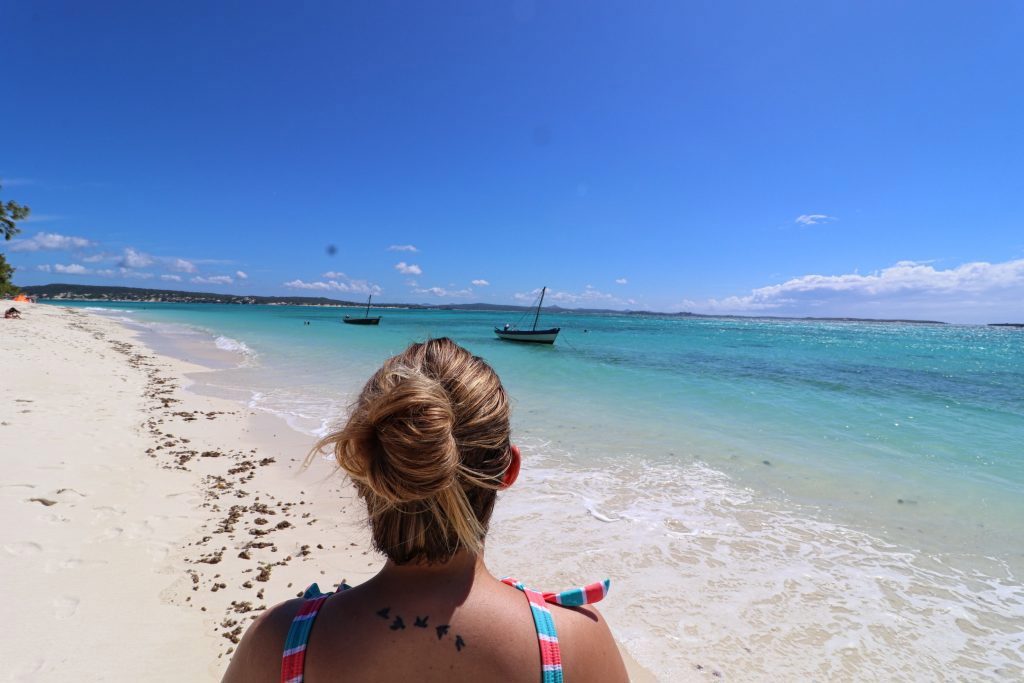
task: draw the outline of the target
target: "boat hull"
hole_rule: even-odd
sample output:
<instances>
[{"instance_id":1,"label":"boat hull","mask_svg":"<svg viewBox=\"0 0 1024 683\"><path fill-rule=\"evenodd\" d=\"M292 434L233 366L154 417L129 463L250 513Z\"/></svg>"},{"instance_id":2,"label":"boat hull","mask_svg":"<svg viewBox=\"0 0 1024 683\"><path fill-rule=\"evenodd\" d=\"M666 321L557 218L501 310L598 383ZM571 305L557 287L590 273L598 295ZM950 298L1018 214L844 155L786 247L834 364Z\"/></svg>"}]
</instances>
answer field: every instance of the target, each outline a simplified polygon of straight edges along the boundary
<instances>
[{"instance_id":1,"label":"boat hull","mask_svg":"<svg viewBox=\"0 0 1024 683\"><path fill-rule=\"evenodd\" d=\"M381 317L375 317L353 318L345 315L342 322L346 324L359 325L379 325Z\"/></svg>"},{"instance_id":2,"label":"boat hull","mask_svg":"<svg viewBox=\"0 0 1024 683\"><path fill-rule=\"evenodd\" d=\"M553 344L561 328L554 328L543 330L505 330L501 328L495 328L494 332L501 340L543 344Z\"/></svg>"}]
</instances>

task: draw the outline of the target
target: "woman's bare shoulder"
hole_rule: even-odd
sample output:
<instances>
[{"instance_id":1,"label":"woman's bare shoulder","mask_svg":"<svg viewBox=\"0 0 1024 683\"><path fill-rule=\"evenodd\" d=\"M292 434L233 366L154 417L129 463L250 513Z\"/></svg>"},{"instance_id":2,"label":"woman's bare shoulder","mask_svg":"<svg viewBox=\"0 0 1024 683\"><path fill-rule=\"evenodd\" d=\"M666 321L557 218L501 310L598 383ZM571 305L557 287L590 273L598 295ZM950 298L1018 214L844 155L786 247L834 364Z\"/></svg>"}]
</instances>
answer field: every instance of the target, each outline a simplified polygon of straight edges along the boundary
<instances>
[{"instance_id":1,"label":"woman's bare shoulder","mask_svg":"<svg viewBox=\"0 0 1024 683\"><path fill-rule=\"evenodd\" d=\"M281 662L285 640L293 619L303 603L304 599L296 598L277 605L261 614L249 627L232 656L230 664L221 683L279 683L280 679Z\"/></svg>"},{"instance_id":2,"label":"woman's bare shoulder","mask_svg":"<svg viewBox=\"0 0 1024 683\"><path fill-rule=\"evenodd\" d=\"M591 681L603 683L628 683L628 675L614 638L602 614L592 605L577 607L553 607L566 679Z\"/></svg>"}]
</instances>

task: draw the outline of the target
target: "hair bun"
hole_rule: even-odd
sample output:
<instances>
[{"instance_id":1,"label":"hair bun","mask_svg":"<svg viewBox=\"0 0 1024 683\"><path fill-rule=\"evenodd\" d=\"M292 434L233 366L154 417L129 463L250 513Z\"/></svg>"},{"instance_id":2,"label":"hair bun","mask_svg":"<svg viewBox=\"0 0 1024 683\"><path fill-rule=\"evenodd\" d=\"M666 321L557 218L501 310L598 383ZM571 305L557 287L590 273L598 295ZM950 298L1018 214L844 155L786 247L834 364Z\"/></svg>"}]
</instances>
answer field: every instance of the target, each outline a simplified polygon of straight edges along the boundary
<instances>
[{"instance_id":1,"label":"hair bun","mask_svg":"<svg viewBox=\"0 0 1024 683\"><path fill-rule=\"evenodd\" d=\"M379 378L378 391L365 403L361 423L364 442L361 455L366 460L363 481L377 495L393 503L411 502L428 498L453 484L461 461L453 431L455 416L448 394L439 382L417 371L406 368L394 368Z\"/></svg>"},{"instance_id":2,"label":"hair bun","mask_svg":"<svg viewBox=\"0 0 1024 683\"><path fill-rule=\"evenodd\" d=\"M331 448L340 467L350 476L366 506L375 547L397 564L415 561L444 562L460 549L480 554L498 490L514 458L510 444L510 402L495 371L481 358L476 357L450 339L442 338L411 344L405 351L386 360L364 386L343 428L320 439L313 452Z\"/></svg>"}]
</instances>

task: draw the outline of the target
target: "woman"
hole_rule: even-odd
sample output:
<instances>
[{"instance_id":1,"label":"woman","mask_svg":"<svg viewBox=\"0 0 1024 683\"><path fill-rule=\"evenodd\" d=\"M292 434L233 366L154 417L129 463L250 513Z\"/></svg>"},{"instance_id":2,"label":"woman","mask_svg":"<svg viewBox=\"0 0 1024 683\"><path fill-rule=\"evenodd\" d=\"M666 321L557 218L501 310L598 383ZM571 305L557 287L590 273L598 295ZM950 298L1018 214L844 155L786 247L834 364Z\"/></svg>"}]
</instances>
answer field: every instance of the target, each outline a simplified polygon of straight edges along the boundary
<instances>
[{"instance_id":1,"label":"woman","mask_svg":"<svg viewBox=\"0 0 1024 683\"><path fill-rule=\"evenodd\" d=\"M510 440L510 403L496 373L482 360L446 338L414 345L386 362L366 384L344 429L322 439L317 448L330 448L366 503L375 547L388 558L384 568L364 585L324 595L313 585L305 598L281 603L255 621L240 644L225 675L224 683L331 682L338 681L439 683L457 681L500 681L510 683L573 681L621 683L629 679L607 625L595 608L563 607L554 602L579 605L603 597L607 582L557 596L537 593L512 580L499 581L487 570L483 559L484 541L497 492L514 484L522 457Z\"/></svg>"}]
</instances>

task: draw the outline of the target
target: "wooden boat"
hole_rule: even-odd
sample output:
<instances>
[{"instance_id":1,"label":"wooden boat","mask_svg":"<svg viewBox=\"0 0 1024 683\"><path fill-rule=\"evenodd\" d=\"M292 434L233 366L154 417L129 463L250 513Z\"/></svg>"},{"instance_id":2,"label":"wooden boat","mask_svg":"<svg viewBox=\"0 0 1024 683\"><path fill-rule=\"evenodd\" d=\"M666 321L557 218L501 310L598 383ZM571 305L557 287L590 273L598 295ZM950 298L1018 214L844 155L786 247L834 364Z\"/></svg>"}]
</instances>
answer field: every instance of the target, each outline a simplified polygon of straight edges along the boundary
<instances>
[{"instance_id":1,"label":"wooden boat","mask_svg":"<svg viewBox=\"0 0 1024 683\"><path fill-rule=\"evenodd\" d=\"M553 344L561 328L536 329L546 289L545 286L542 290L535 314L531 330L519 330L507 324L502 328L494 328L495 333L501 340L548 344Z\"/></svg>"},{"instance_id":2,"label":"wooden boat","mask_svg":"<svg viewBox=\"0 0 1024 683\"><path fill-rule=\"evenodd\" d=\"M370 317L368 316L372 294L371 294L368 299L366 310L363 317L352 317L345 315L342 322L347 324L360 325L379 325L382 316Z\"/></svg>"}]
</instances>

